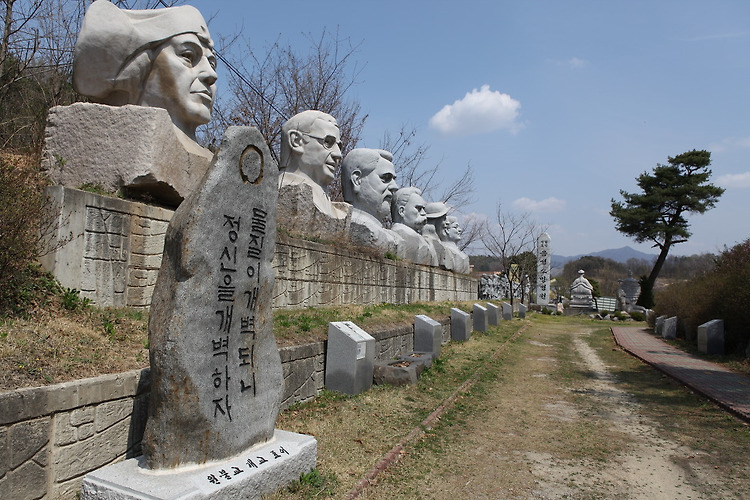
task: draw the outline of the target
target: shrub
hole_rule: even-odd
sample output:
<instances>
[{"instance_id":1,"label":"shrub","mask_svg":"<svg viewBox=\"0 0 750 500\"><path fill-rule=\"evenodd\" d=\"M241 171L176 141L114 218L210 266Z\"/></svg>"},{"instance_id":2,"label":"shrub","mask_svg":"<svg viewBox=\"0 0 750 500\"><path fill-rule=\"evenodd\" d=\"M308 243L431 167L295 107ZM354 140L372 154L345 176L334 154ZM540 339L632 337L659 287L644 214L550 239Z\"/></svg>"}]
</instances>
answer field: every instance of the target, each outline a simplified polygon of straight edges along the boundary
<instances>
[{"instance_id":1,"label":"shrub","mask_svg":"<svg viewBox=\"0 0 750 500\"><path fill-rule=\"evenodd\" d=\"M723 319L725 323L725 336L727 353L743 349L750 340L750 316L746 312L747 305L750 301L750 238L742 243L724 251L717 257L714 269L702 276L691 280L672 284L657 294L655 311L660 315L677 316L682 320L679 327L689 337L693 336L698 326L713 319Z\"/></svg>"}]
</instances>

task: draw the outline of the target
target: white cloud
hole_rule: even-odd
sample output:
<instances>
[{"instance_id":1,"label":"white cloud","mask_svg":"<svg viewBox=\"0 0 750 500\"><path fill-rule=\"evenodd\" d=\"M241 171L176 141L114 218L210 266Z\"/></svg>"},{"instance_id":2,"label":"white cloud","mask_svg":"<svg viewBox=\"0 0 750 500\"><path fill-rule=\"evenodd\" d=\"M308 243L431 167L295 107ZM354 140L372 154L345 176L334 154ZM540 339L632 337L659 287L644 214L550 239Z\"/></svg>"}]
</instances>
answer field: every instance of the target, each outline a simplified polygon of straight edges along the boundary
<instances>
[{"instance_id":1,"label":"white cloud","mask_svg":"<svg viewBox=\"0 0 750 500\"><path fill-rule=\"evenodd\" d=\"M571 68L575 69L584 67L588 65L588 61L575 57L573 57L567 61L567 65Z\"/></svg>"},{"instance_id":2,"label":"white cloud","mask_svg":"<svg viewBox=\"0 0 750 500\"><path fill-rule=\"evenodd\" d=\"M566 207L566 201L551 197L540 201L536 201L529 198L524 197L515 200L512 203L513 208L517 210L531 212L545 212L550 213L561 212Z\"/></svg>"},{"instance_id":3,"label":"white cloud","mask_svg":"<svg viewBox=\"0 0 750 500\"><path fill-rule=\"evenodd\" d=\"M727 174L717 177L717 184L724 187L729 188L746 188L750 187L750 172L743 172L745 173L733 174Z\"/></svg>"},{"instance_id":4,"label":"white cloud","mask_svg":"<svg viewBox=\"0 0 750 500\"><path fill-rule=\"evenodd\" d=\"M739 138L737 137L728 137L718 142L710 144L709 147L710 151L717 153L725 152L730 150L741 149L745 149L750 148L750 137Z\"/></svg>"},{"instance_id":5,"label":"white cloud","mask_svg":"<svg viewBox=\"0 0 750 500\"><path fill-rule=\"evenodd\" d=\"M431 127L445 134L452 135L467 135L488 132L501 129L507 129L514 133L522 126L515 121L519 114L520 102L498 91L491 91L489 85L483 85L480 90L474 89L459 100L450 105L446 105L431 118L429 123Z\"/></svg>"}]
</instances>

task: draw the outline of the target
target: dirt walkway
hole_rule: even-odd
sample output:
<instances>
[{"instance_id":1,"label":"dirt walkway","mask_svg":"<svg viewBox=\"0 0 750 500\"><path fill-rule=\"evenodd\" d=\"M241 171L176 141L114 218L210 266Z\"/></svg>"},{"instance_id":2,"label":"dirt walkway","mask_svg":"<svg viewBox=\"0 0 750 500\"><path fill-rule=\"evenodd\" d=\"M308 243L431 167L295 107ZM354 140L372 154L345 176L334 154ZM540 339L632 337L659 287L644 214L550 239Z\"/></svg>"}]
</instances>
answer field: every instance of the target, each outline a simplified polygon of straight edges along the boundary
<instances>
[{"instance_id":1,"label":"dirt walkway","mask_svg":"<svg viewBox=\"0 0 750 500\"><path fill-rule=\"evenodd\" d=\"M695 457L709 453L690 448L680 441L664 437L663 422L658 422L622 388L600 355L603 349L612 350L610 342L592 347L591 331L584 328L573 331L557 329L553 326L531 328L496 370L498 380L485 386L487 392L474 400L476 418L468 418L453 431L449 425L422 446L408 452L402 462L365 493L362 498L426 498L443 499L466 498L476 499L515 498L641 498L645 499L700 498L724 498L732 496L727 486L712 472L715 467Z\"/></svg>"}]
</instances>

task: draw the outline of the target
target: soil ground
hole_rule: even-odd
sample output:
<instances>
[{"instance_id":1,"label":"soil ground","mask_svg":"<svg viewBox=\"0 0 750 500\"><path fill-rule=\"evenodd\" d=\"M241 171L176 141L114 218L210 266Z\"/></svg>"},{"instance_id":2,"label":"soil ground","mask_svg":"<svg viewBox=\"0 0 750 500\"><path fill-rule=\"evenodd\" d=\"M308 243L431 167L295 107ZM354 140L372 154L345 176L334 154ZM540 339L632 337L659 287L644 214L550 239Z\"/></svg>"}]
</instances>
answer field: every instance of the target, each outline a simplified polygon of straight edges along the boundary
<instances>
[{"instance_id":1,"label":"soil ground","mask_svg":"<svg viewBox=\"0 0 750 500\"><path fill-rule=\"evenodd\" d=\"M608 329L590 321L536 316L527 330L513 341L508 331L479 336L449 352L446 365L457 365L486 366L479 381L434 428L427 430L419 441L406 446L399 461L382 473L359 497L369 499L541 498L641 498L645 499L700 498L750 498L750 428L740 421L615 347ZM319 472L329 484L280 494L276 498L297 498L307 491L310 498L342 498L389 449L412 429L393 417L391 395L396 395L402 406L424 404L421 393L430 391L433 380L415 388L389 390L329 403L323 412L313 406L286 416L285 424L315 434L319 441ZM371 436L373 425L388 426L390 437L380 436L380 443ZM346 446L369 449L369 462L361 460L356 452L344 452ZM382 418L362 414L362 409L377 407ZM506 346L497 360L487 357L505 342ZM359 413L362 421L354 425L346 422Z\"/></svg>"}]
</instances>

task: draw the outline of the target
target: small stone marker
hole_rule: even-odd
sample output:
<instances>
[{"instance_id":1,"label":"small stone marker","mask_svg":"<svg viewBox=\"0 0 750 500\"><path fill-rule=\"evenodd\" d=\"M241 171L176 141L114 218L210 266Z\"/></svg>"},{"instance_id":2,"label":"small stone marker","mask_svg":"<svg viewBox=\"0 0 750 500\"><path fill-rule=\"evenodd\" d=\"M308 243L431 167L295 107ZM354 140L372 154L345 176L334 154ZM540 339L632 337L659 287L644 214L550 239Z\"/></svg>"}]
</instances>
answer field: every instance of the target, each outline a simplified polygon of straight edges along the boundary
<instances>
[{"instance_id":1,"label":"small stone marker","mask_svg":"<svg viewBox=\"0 0 750 500\"><path fill-rule=\"evenodd\" d=\"M500 308L496 305L491 303L487 303L487 315L488 325L492 326L496 326L499 324L500 312Z\"/></svg>"},{"instance_id":2,"label":"small stone marker","mask_svg":"<svg viewBox=\"0 0 750 500\"><path fill-rule=\"evenodd\" d=\"M519 318L524 319L526 318L527 308L527 306L523 304L519 304Z\"/></svg>"},{"instance_id":3,"label":"small stone marker","mask_svg":"<svg viewBox=\"0 0 750 500\"><path fill-rule=\"evenodd\" d=\"M663 316L658 316L655 320L655 333L658 335L662 335L663 332L664 322L667 318L667 316L661 315Z\"/></svg>"},{"instance_id":4,"label":"small stone marker","mask_svg":"<svg viewBox=\"0 0 750 500\"><path fill-rule=\"evenodd\" d=\"M273 437L283 386L281 362L272 329L272 311L274 272L271 266L276 238L277 168L260 133L251 127L230 127L226 132L220 148L200 187L180 205L169 224L161 268L153 295L149 324L151 391L148 420L143 440L143 451L149 469L161 469L218 460L234 456Z\"/></svg>"},{"instance_id":5,"label":"small stone marker","mask_svg":"<svg viewBox=\"0 0 750 500\"><path fill-rule=\"evenodd\" d=\"M325 384L328 389L351 395L359 394L370 389L372 385L375 353L375 339L351 321L329 323L328 340L326 359Z\"/></svg>"},{"instance_id":6,"label":"small stone marker","mask_svg":"<svg viewBox=\"0 0 750 500\"><path fill-rule=\"evenodd\" d=\"M414 335L414 350L418 352L427 352L432 353L434 358L439 357L441 352L442 334L442 325L438 322L425 315L416 315L414 323L415 334Z\"/></svg>"},{"instance_id":7,"label":"small stone marker","mask_svg":"<svg viewBox=\"0 0 750 500\"><path fill-rule=\"evenodd\" d=\"M664 321L662 335L664 339L676 339L677 323L677 319L679 319L675 316L668 318Z\"/></svg>"},{"instance_id":8,"label":"small stone marker","mask_svg":"<svg viewBox=\"0 0 750 500\"><path fill-rule=\"evenodd\" d=\"M724 355L724 321L720 319L715 319L701 325L697 329L697 347L701 353Z\"/></svg>"},{"instance_id":9,"label":"small stone marker","mask_svg":"<svg viewBox=\"0 0 750 500\"><path fill-rule=\"evenodd\" d=\"M512 305L506 302L502 302L502 314L503 320L512 320L513 316L513 312Z\"/></svg>"},{"instance_id":10,"label":"small stone marker","mask_svg":"<svg viewBox=\"0 0 750 500\"><path fill-rule=\"evenodd\" d=\"M455 341L467 341L470 339L472 330L470 325L471 319L471 315L457 308L451 308L451 339Z\"/></svg>"},{"instance_id":11,"label":"small stone marker","mask_svg":"<svg viewBox=\"0 0 750 500\"><path fill-rule=\"evenodd\" d=\"M473 330L480 332L486 332L488 327L487 308L475 303L473 306Z\"/></svg>"}]
</instances>

